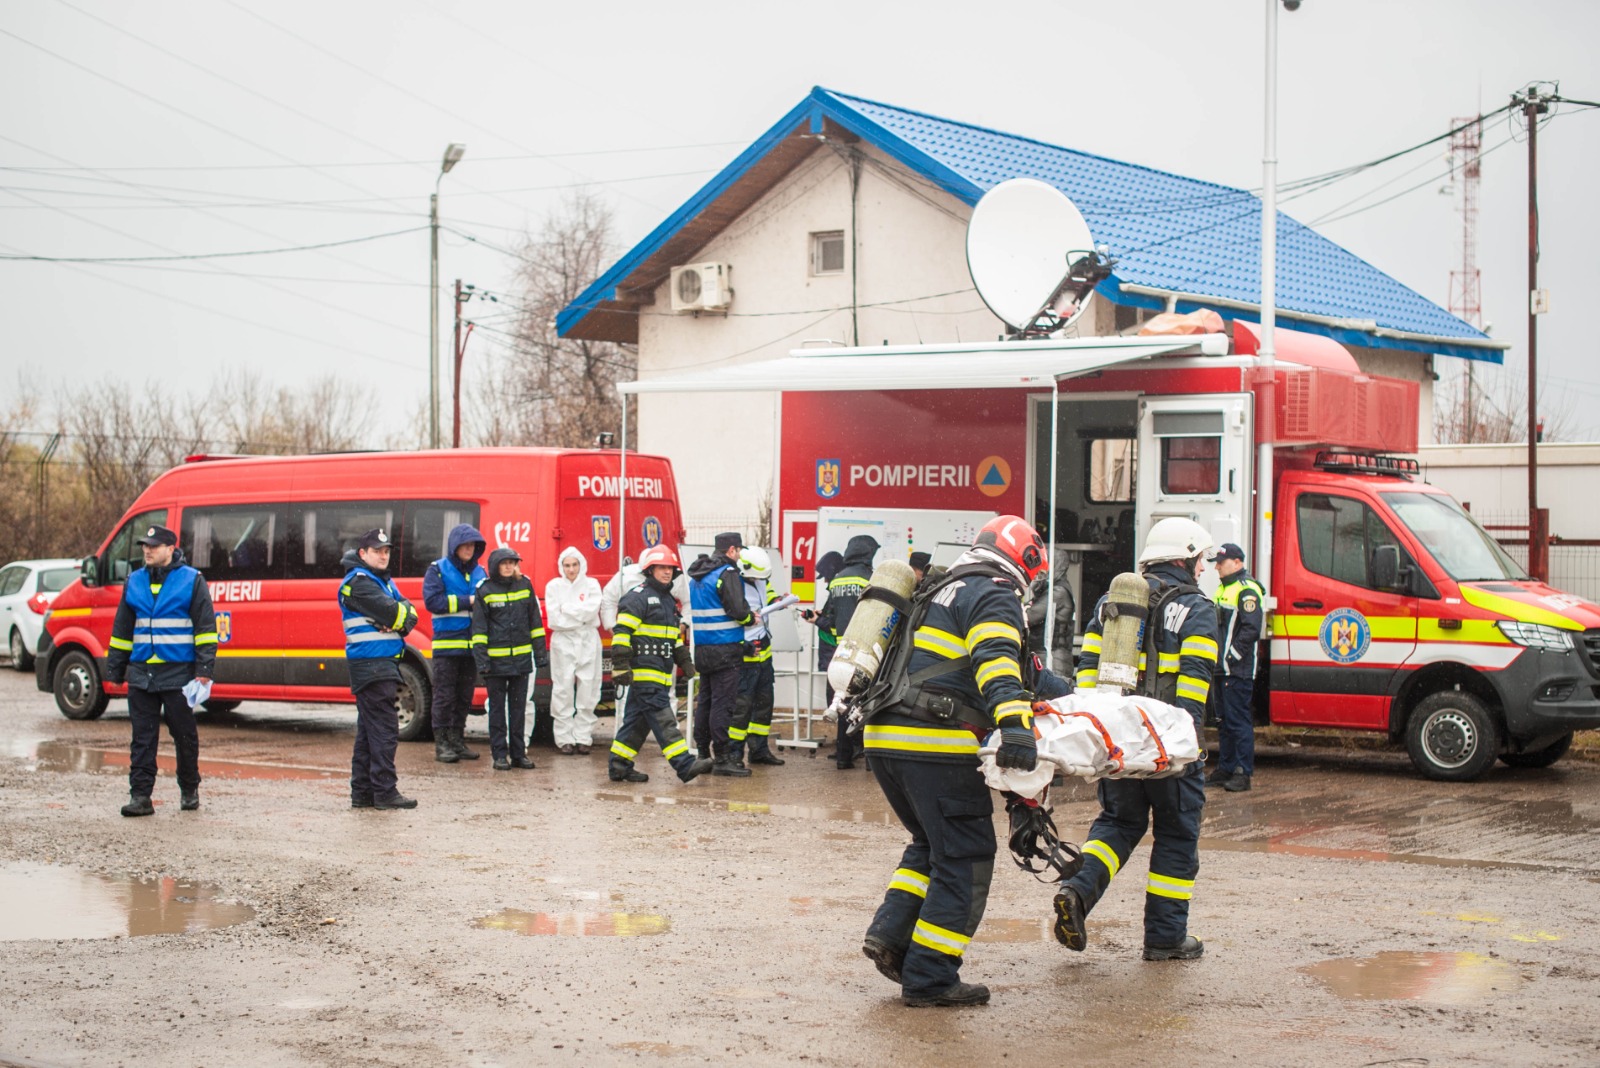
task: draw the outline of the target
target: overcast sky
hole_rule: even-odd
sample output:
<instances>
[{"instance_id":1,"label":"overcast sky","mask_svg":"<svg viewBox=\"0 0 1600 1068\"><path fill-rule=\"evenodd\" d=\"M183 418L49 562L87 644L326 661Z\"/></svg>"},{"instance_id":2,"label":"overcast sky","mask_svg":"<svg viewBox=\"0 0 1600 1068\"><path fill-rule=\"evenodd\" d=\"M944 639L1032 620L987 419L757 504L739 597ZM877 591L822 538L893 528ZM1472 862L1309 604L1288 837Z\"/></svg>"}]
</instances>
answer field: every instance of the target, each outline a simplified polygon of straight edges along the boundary
<instances>
[{"instance_id":1,"label":"overcast sky","mask_svg":"<svg viewBox=\"0 0 1600 1068\"><path fill-rule=\"evenodd\" d=\"M624 248L639 239L816 85L1206 179L1249 188L1260 184L1264 9L1261 0L1148 0L1142 3L635 3L242 0L11 0L0 16L0 254L66 257L158 256L279 248L401 234L319 251L135 266L0 261L0 346L8 391L19 373L50 389L108 377L137 382L152 375L202 388L231 366L293 384L331 371L372 392L386 430L402 427L421 410L427 387L427 200L445 143L464 141L468 154L443 183L442 277L505 292L515 264L504 252L575 184L592 184L613 203ZM1445 131L1453 118L1494 109L1530 80L1559 80L1564 96L1600 100L1595 56L1600 6L1591 0L1310 0L1281 20L1280 175L1283 182L1373 158ZM1600 173L1600 111L1570 109L1538 134L1543 246L1540 283L1552 292L1539 340L1546 410L1562 411L1578 436L1600 441L1600 367L1585 316L1600 292L1595 176ZM1283 207L1441 305L1460 254L1460 220L1438 146ZM1501 118L1486 128L1479 233L1485 317L1513 345L1500 376L1525 376L1526 147ZM477 336L468 366L491 360L493 335Z\"/></svg>"}]
</instances>

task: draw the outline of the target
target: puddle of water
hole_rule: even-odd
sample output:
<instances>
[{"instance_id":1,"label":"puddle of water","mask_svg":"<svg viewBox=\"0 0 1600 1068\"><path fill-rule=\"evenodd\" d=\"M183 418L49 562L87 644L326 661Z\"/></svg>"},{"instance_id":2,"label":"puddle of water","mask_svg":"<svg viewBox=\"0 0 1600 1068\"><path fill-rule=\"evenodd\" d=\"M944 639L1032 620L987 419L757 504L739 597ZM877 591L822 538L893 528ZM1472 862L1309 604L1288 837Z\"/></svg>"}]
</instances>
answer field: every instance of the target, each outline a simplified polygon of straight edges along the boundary
<instances>
[{"instance_id":1,"label":"puddle of water","mask_svg":"<svg viewBox=\"0 0 1600 1068\"><path fill-rule=\"evenodd\" d=\"M532 912L516 909L504 909L499 912L473 920L472 926L482 929L509 931L521 935L551 935L581 937L608 936L631 937L662 934L671 930L670 919L660 914L596 912L572 912L562 913Z\"/></svg>"},{"instance_id":2,"label":"puddle of water","mask_svg":"<svg viewBox=\"0 0 1600 1068\"><path fill-rule=\"evenodd\" d=\"M57 742L46 742L35 746L32 756L38 770L58 772L80 772L95 773L105 769L122 770L128 767L130 759L127 749L103 749ZM301 766L247 763L235 761L209 760L202 757L198 767L203 778L231 778L281 780L318 780L345 776L344 771ZM176 773L176 756L158 752L157 763L159 770Z\"/></svg>"},{"instance_id":3,"label":"puddle of water","mask_svg":"<svg viewBox=\"0 0 1600 1068\"><path fill-rule=\"evenodd\" d=\"M1339 997L1351 1000L1413 1000L1455 1005L1474 1003L1501 996L1522 983L1522 978L1508 963L1478 952L1443 952L1427 953L1392 951L1365 958L1330 960L1300 969Z\"/></svg>"},{"instance_id":4,"label":"puddle of water","mask_svg":"<svg viewBox=\"0 0 1600 1068\"><path fill-rule=\"evenodd\" d=\"M87 873L71 868L26 862L0 864L0 899L6 906L0 913L0 941L86 939L193 933L248 922L256 913L248 906L217 902L209 887L168 877L149 881Z\"/></svg>"},{"instance_id":5,"label":"puddle of water","mask_svg":"<svg viewBox=\"0 0 1600 1068\"><path fill-rule=\"evenodd\" d=\"M600 791L594 795L597 799L645 805L661 805L702 808L717 811L758 815L772 815L791 818L891 825L899 825L890 811L870 812L841 808L784 804L773 804L701 797L680 797Z\"/></svg>"},{"instance_id":6,"label":"puddle of water","mask_svg":"<svg viewBox=\"0 0 1600 1068\"><path fill-rule=\"evenodd\" d=\"M1020 943L1047 940L1046 921L1040 918L1028 919L1005 919L985 918L980 925L974 937L974 942L991 943ZM1053 941L1053 934L1047 939Z\"/></svg>"}]
</instances>

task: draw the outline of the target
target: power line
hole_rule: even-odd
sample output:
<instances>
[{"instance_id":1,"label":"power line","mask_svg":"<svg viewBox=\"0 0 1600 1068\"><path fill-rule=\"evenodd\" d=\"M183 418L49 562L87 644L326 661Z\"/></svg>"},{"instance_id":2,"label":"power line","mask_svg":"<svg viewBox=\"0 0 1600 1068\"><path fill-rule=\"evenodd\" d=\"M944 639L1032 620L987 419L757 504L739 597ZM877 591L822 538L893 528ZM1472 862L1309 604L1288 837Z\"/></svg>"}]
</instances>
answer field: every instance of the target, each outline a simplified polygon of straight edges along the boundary
<instances>
[{"instance_id":1,"label":"power line","mask_svg":"<svg viewBox=\"0 0 1600 1068\"><path fill-rule=\"evenodd\" d=\"M0 255L0 260L29 261L63 263L89 263L112 264L204 260L269 255L291 252L308 251L359 244L426 230L426 225L350 239L298 246L223 252L153 256L89 257L61 257L26 254L18 255ZM63 211L67 210L53 205L39 205Z\"/></svg>"}]
</instances>

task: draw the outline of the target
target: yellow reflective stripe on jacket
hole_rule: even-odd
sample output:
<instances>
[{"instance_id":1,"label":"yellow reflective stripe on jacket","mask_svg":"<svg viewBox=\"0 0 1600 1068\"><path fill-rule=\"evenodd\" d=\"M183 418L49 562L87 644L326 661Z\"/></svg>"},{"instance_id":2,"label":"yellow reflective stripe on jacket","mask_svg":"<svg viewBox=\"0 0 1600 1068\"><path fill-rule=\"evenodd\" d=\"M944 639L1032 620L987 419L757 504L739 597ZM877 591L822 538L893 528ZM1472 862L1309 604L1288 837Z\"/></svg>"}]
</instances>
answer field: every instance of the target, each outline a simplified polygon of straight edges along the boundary
<instances>
[{"instance_id":1,"label":"yellow reflective stripe on jacket","mask_svg":"<svg viewBox=\"0 0 1600 1068\"><path fill-rule=\"evenodd\" d=\"M929 876L911 869L901 868L894 872L888 885L889 890L900 890L921 898L926 898L929 885Z\"/></svg>"},{"instance_id":2,"label":"yellow reflective stripe on jacket","mask_svg":"<svg viewBox=\"0 0 1600 1068\"><path fill-rule=\"evenodd\" d=\"M1158 673L1168 674L1179 672L1181 664L1181 654L1161 652L1158 655ZM1145 665L1141 663L1141 671Z\"/></svg>"},{"instance_id":3,"label":"yellow reflective stripe on jacket","mask_svg":"<svg viewBox=\"0 0 1600 1068\"><path fill-rule=\"evenodd\" d=\"M631 761L637 756L637 750L629 747L624 744L619 740L614 740L610 749L611 754L619 757L624 760Z\"/></svg>"},{"instance_id":4,"label":"yellow reflective stripe on jacket","mask_svg":"<svg viewBox=\"0 0 1600 1068\"><path fill-rule=\"evenodd\" d=\"M488 639L487 634L474 634L471 639L471 643L474 645L487 645Z\"/></svg>"},{"instance_id":5,"label":"yellow reflective stripe on jacket","mask_svg":"<svg viewBox=\"0 0 1600 1068\"><path fill-rule=\"evenodd\" d=\"M481 598L485 604L503 604L528 599L531 595L531 589L523 589L507 593L494 593L485 595Z\"/></svg>"},{"instance_id":6,"label":"yellow reflective stripe on jacket","mask_svg":"<svg viewBox=\"0 0 1600 1068\"><path fill-rule=\"evenodd\" d=\"M617 620L617 625L620 627L638 628L641 624L641 618L631 613L618 613Z\"/></svg>"},{"instance_id":7,"label":"yellow reflective stripe on jacket","mask_svg":"<svg viewBox=\"0 0 1600 1068\"><path fill-rule=\"evenodd\" d=\"M407 605L402 603L397 606L397 615L390 628L392 630L398 630L403 624L407 615Z\"/></svg>"},{"instance_id":8,"label":"yellow reflective stripe on jacket","mask_svg":"<svg viewBox=\"0 0 1600 1068\"><path fill-rule=\"evenodd\" d=\"M530 654L534 647L530 644L524 645L500 647L488 647L487 654L491 657L503 657Z\"/></svg>"},{"instance_id":9,"label":"yellow reflective stripe on jacket","mask_svg":"<svg viewBox=\"0 0 1600 1068\"><path fill-rule=\"evenodd\" d=\"M631 649L631 631L614 631L611 644L613 648L626 648Z\"/></svg>"},{"instance_id":10,"label":"yellow reflective stripe on jacket","mask_svg":"<svg viewBox=\"0 0 1600 1068\"><path fill-rule=\"evenodd\" d=\"M1102 649L1102 635L1094 633L1084 633L1081 649L1083 653L1099 654Z\"/></svg>"},{"instance_id":11,"label":"yellow reflective stripe on jacket","mask_svg":"<svg viewBox=\"0 0 1600 1068\"><path fill-rule=\"evenodd\" d=\"M1213 662L1218 661L1218 643L1213 639L1201 636L1192 636L1183 640L1180 651L1180 656L1194 656Z\"/></svg>"},{"instance_id":12,"label":"yellow reflective stripe on jacket","mask_svg":"<svg viewBox=\"0 0 1600 1068\"><path fill-rule=\"evenodd\" d=\"M1181 879L1150 872L1147 879L1146 893L1164 897L1181 900L1189 900L1193 898L1194 879Z\"/></svg>"},{"instance_id":13,"label":"yellow reflective stripe on jacket","mask_svg":"<svg viewBox=\"0 0 1600 1068\"><path fill-rule=\"evenodd\" d=\"M974 678L980 690L995 679L1005 677L1016 678L1020 683L1021 677L1020 666L1015 659L1008 657L1001 657L981 663L974 672Z\"/></svg>"},{"instance_id":14,"label":"yellow reflective stripe on jacket","mask_svg":"<svg viewBox=\"0 0 1600 1068\"><path fill-rule=\"evenodd\" d=\"M114 636L110 636L109 643L111 647L118 650L131 652L134 644L129 640Z\"/></svg>"},{"instance_id":15,"label":"yellow reflective stripe on jacket","mask_svg":"<svg viewBox=\"0 0 1600 1068\"><path fill-rule=\"evenodd\" d=\"M773 652L770 645L761 649L754 655L748 655L743 657L743 662L749 664L758 664L772 660Z\"/></svg>"},{"instance_id":16,"label":"yellow reflective stripe on jacket","mask_svg":"<svg viewBox=\"0 0 1600 1068\"><path fill-rule=\"evenodd\" d=\"M214 644L218 643L218 636L216 632L202 632L194 635L192 640L194 645L205 644Z\"/></svg>"},{"instance_id":17,"label":"yellow reflective stripe on jacket","mask_svg":"<svg viewBox=\"0 0 1600 1068\"><path fill-rule=\"evenodd\" d=\"M441 650L468 649L471 643L466 639L434 639L431 646L433 650L437 651Z\"/></svg>"},{"instance_id":18,"label":"yellow reflective stripe on jacket","mask_svg":"<svg viewBox=\"0 0 1600 1068\"><path fill-rule=\"evenodd\" d=\"M1076 674L1076 683L1079 688L1089 689L1098 686L1098 666L1079 669Z\"/></svg>"},{"instance_id":19,"label":"yellow reflective stripe on jacket","mask_svg":"<svg viewBox=\"0 0 1600 1068\"><path fill-rule=\"evenodd\" d=\"M830 591L837 587L854 587L865 588L870 584L869 580L865 578L855 577L839 577L831 581L827 587Z\"/></svg>"},{"instance_id":20,"label":"yellow reflective stripe on jacket","mask_svg":"<svg viewBox=\"0 0 1600 1068\"><path fill-rule=\"evenodd\" d=\"M546 630L542 627L538 627L530 630L530 637L536 639L546 637Z\"/></svg>"},{"instance_id":21,"label":"yellow reflective stripe on jacket","mask_svg":"<svg viewBox=\"0 0 1600 1068\"><path fill-rule=\"evenodd\" d=\"M688 741L681 737L678 740L669 744L662 749L662 754L664 758L670 760L679 755L686 753L688 749Z\"/></svg>"},{"instance_id":22,"label":"yellow reflective stripe on jacket","mask_svg":"<svg viewBox=\"0 0 1600 1068\"><path fill-rule=\"evenodd\" d=\"M679 637L680 632L677 627L655 624L641 624L635 623L633 633L638 636L659 638L673 640ZM619 625L621 620L619 616Z\"/></svg>"},{"instance_id":23,"label":"yellow reflective stripe on jacket","mask_svg":"<svg viewBox=\"0 0 1600 1068\"><path fill-rule=\"evenodd\" d=\"M976 736L966 729L949 729L916 727L868 723L864 730L864 744L867 749L874 749L960 756L977 754L980 748Z\"/></svg>"},{"instance_id":24,"label":"yellow reflective stripe on jacket","mask_svg":"<svg viewBox=\"0 0 1600 1068\"><path fill-rule=\"evenodd\" d=\"M1202 702L1206 701L1210 687L1210 681L1180 674L1177 679L1176 696L1180 698L1186 698Z\"/></svg>"},{"instance_id":25,"label":"yellow reflective stripe on jacket","mask_svg":"<svg viewBox=\"0 0 1600 1068\"><path fill-rule=\"evenodd\" d=\"M970 942L970 938L955 931L935 925L919 919L915 926L912 938L913 942L949 956L961 957Z\"/></svg>"},{"instance_id":26,"label":"yellow reflective stripe on jacket","mask_svg":"<svg viewBox=\"0 0 1600 1068\"><path fill-rule=\"evenodd\" d=\"M997 706L994 712L994 718L997 724L1002 720L1020 716L1020 725L1031 728L1033 717L1030 702L1013 700L1002 702Z\"/></svg>"},{"instance_id":27,"label":"yellow reflective stripe on jacket","mask_svg":"<svg viewBox=\"0 0 1600 1068\"><path fill-rule=\"evenodd\" d=\"M1099 860L1108 868L1109 878L1114 878L1121 868L1121 861L1109 844L1101 840L1090 840L1082 845L1082 852Z\"/></svg>"},{"instance_id":28,"label":"yellow reflective stripe on jacket","mask_svg":"<svg viewBox=\"0 0 1600 1068\"><path fill-rule=\"evenodd\" d=\"M953 634L933 627L923 626L918 628L914 635L914 648L932 652L947 659L953 659L967 654L967 648L961 639Z\"/></svg>"},{"instance_id":29,"label":"yellow reflective stripe on jacket","mask_svg":"<svg viewBox=\"0 0 1600 1068\"><path fill-rule=\"evenodd\" d=\"M1018 630L1010 624L997 621L985 621L977 624L967 631L965 638L966 649L970 652L982 641L996 639L1008 640L1021 646L1021 636Z\"/></svg>"},{"instance_id":30,"label":"yellow reflective stripe on jacket","mask_svg":"<svg viewBox=\"0 0 1600 1068\"><path fill-rule=\"evenodd\" d=\"M653 683L669 687L673 682L672 675L665 672L644 668L635 667L632 671L634 682Z\"/></svg>"},{"instance_id":31,"label":"yellow reflective stripe on jacket","mask_svg":"<svg viewBox=\"0 0 1600 1068\"><path fill-rule=\"evenodd\" d=\"M459 609L458 595L452 593L447 595L448 613L453 614L457 613Z\"/></svg>"}]
</instances>

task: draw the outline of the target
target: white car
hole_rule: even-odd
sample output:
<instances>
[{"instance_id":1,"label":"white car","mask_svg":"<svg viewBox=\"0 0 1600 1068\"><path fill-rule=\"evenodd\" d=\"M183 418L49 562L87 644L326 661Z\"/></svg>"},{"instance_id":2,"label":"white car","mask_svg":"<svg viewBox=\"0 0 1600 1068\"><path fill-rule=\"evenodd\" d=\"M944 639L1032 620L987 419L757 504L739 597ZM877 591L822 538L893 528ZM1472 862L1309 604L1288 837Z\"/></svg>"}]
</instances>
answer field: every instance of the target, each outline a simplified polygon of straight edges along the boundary
<instances>
[{"instance_id":1,"label":"white car","mask_svg":"<svg viewBox=\"0 0 1600 1068\"><path fill-rule=\"evenodd\" d=\"M5 633L12 667L19 671L33 670L35 649L43 630L45 614L57 593L79 577L81 566L79 561L70 559L16 561L0 569L0 632Z\"/></svg>"}]
</instances>

